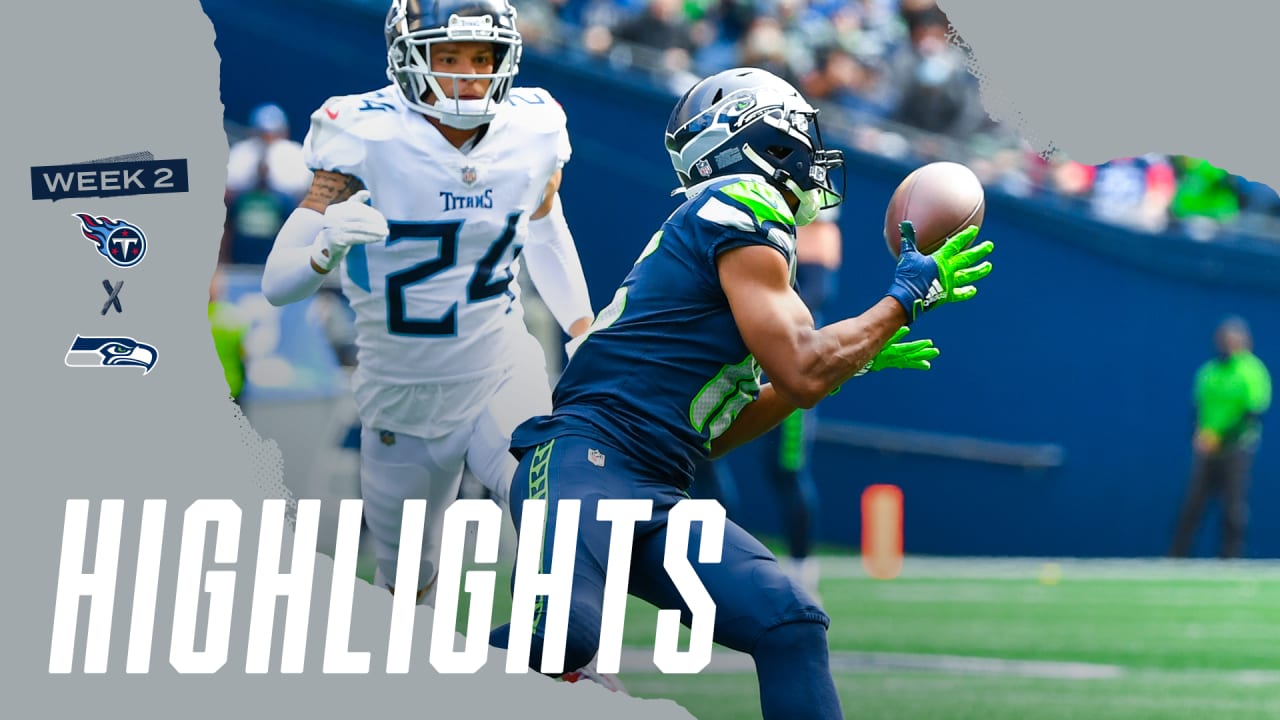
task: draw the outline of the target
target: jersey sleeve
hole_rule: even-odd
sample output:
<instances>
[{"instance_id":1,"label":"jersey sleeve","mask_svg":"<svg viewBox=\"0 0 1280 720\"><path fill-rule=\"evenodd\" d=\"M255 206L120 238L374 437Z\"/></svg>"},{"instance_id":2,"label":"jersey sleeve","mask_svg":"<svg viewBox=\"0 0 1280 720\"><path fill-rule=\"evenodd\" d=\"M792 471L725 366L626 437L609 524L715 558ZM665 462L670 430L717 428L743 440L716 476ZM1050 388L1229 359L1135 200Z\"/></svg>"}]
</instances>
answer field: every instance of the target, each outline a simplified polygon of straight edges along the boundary
<instances>
[{"instance_id":1,"label":"jersey sleeve","mask_svg":"<svg viewBox=\"0 0 1280 720\"><path fill-rule=\"evenodd\" d=\"M777 250L794 269L796 254L795 220L781 193L764 182L746 179L709 190L707 198L696 211L696 216L709 233L708 258L714 267L716 257L729 250L748 245L764 245Z\"/></svg>"},{"instance_id":2,"label":"jersey sleeve","mask_svg":"<svg viewBox=\"0 0 1280 720\"><path fill-rule=\"evenodd\" d=\"M536 135L545 137L547 141L554 142L557 167L561 168L570 161L572 149L567 128L567 117L561 105L550 92L543 88L535 87L517 87L510 91L507 101L521 116L522 122Z\"/></svg>"},{"instance_id":3,"label":"jersey sleeve","mask_svg":"<svg viewBox=\"0 0 1280 720\"><path fill-rule=\"evenodd\" d=\"M352 130L359 120L355 96L333 97L311 115L309 131L303 143L303 156L307 167L315 172L320 170L361 176L366 153L363 140Z\"/></svg>"},{"instance_id":4,"label":"jersey sleeve","mask_svg":"<svg viewBox=\"0 0 1280 720\"><path fill-rule=\"evenodd\" d=\"M557 143L557 159L558 167L563 168L570 160L572 153L572 149L567 129L567 127L561 129Z\"/></svg>"},{"instance_id":5,"label":"jersey sleeve","mask_svg":"<svg viewBox=\"0 0 1280 720\"><path fill-rule=\"evenodd\" d=\"M1245 378L1247 390L1247 408L1250 413L1259 414L1266 412L1271 404L1272 395L1271 378L1264 364L1255 356L1249 355L1247 364L1245 368Z\"/></svg>"}]
</instances>

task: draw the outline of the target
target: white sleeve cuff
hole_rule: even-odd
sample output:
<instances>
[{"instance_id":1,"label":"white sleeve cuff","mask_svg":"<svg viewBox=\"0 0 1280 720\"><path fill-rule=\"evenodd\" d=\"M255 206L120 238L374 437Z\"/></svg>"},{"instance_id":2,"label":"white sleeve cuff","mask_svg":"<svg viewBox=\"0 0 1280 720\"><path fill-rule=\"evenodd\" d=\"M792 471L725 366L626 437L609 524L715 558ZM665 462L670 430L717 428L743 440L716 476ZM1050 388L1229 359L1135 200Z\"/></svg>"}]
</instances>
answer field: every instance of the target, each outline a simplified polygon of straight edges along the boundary
<instances>
[{"instance_id":1,"label":"white sleeve cuff","mask_svg":"<svg viewBox=\"0 0 1280 720\"><path fill-rule=\"evenodd\" d=\"M543 218L530 221L529 226L530 237L522 253L530 276L539 294L562 328L567 332L574 323L581 319L593 317L587 284L573 238L564 216L558 193L553 200L551 211Z\"/></svg>"},{"instance_id":2,"label":"white sleeve cuff","mask_svg":"<svg viewBox=\"0 0 1280 720\"><path fill-rule=\"evenodd\" d=\"M262 292L271 304L279 306L299 301L315 293L327 276L317 272L311 266L312 246L323 226L323 215L311 209L297 208L291 214L279 231L265 265L262 280Z\"/></svg>"}]
</instances>

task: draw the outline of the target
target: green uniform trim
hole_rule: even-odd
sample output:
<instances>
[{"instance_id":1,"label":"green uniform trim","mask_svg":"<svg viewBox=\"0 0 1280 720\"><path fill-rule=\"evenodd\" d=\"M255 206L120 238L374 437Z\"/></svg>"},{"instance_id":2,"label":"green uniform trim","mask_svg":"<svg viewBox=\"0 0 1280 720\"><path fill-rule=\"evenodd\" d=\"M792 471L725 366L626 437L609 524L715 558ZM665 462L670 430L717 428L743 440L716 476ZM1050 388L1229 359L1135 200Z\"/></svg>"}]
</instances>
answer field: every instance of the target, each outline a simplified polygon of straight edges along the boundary
<instances>
[{"instance_id":1,"label":"green uniform trim","mask_svg":"<svg viewBox=\"0 0 1280 720\"><path fill-rule=\"evenodd\" d=\"M795 227L794 215L779 191L766 183L752 180L743 180L724 186L718 190L724 195L742 204L752 212L757 222L762 228L767 221Z\"/></svg>"},{"instance_id":2,"label":"green uniform trim","mask_svg":"<svg viewBox=\"0 0 1280 720\"><path fill-rule=\"evenodd\" d=\"M534 449L528 476L528 500L547 500L549 474L548 469L555 439L540 445ZM548 570L542 567L545 560L544 550L545 546L548 520L551 508L547 507L544 511L542 533L542 538L539 548L540 555L538 565L542 573ZM546 598L539 595L535 600L532 632L536 633L538 627L544 615Z\"/></svg>"}]
</instances>

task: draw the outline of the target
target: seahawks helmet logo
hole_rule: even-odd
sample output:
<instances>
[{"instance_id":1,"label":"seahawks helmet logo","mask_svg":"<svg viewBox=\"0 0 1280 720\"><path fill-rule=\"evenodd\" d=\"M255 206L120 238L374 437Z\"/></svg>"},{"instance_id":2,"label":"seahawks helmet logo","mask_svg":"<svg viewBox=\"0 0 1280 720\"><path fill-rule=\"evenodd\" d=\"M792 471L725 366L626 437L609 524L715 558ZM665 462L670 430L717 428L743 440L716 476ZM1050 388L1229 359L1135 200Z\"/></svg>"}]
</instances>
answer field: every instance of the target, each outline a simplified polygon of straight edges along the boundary
<instances>
[{"instance_id":1,"label":"seahawks helmet logo","mask_svg":"<svg viewBox=\"0 0 1280 720\"><path fill-rule=\"evenodd\" d=\"M141 367L144 375L149 373L156 363L158 355L156 348L128 337L119 336L109 337L85 336L77 335L66 354L64 362L69 367Z\"/></svg>"}]
</instances>

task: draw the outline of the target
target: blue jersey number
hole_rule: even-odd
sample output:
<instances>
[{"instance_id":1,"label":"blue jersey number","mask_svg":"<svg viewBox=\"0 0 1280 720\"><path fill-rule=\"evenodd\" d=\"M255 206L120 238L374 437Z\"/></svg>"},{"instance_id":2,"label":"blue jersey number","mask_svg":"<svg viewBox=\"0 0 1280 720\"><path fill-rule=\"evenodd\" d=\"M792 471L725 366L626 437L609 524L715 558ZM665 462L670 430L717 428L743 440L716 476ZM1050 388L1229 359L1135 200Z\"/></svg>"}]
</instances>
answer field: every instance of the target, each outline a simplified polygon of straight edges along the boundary
<instances>
[{"instance_id":1,"label":"blue jersey number","mask_svg":"<svg viewBox=\"0 0 1280 720\"><path fill-rule=\"evenodd\" d=\"M457 302L453 303L442 316L427 319L406 317L405 287L422 282L456 265L459 237L463 220L423 223L389 223L388 246L401 241L439 241L439 252L435 258L387 275L385 288L389 331L393 334L440 337L457 336ZM520 212L510 214L504 231L492 244L478 263L467 286L467 303L481 302L506 294L513 275L508 268L500 278L493 277L496 266L513 243ZM521 245L514 248L512 259L519 256Z\"/></svg>"}]
</instances>

